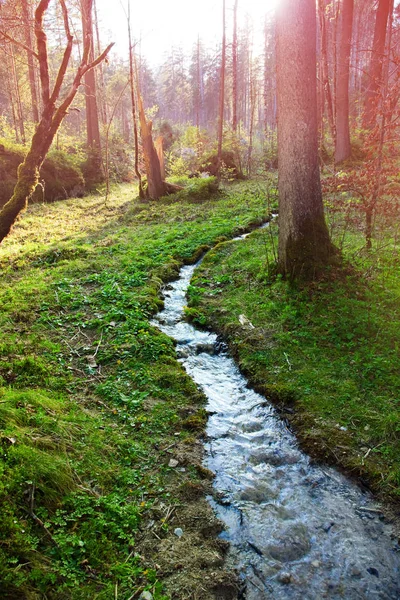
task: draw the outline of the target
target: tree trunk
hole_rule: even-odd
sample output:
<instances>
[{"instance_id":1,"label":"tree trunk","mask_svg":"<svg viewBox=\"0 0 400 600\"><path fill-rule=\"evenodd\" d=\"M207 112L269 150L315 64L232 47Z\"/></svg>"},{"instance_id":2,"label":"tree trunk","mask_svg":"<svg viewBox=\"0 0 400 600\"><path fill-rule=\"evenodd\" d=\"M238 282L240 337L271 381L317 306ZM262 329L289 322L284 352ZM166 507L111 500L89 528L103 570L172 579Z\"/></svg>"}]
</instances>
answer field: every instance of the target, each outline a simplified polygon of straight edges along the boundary
<instances>
[{"instance_id":1,"label":"tree trunk","mask_svg":"<svg viewBox=\"0 0 400 600\"><path fill-rule=\"evenodd\" d=\"M233 18L234 16L233 36L232 47L232 104L233 108L232 123L232 127L235 134L237 131L237 107L238 93L237 84L238 68L237 64L238 60L238 50L237 27L237 18L238 0L235 0L234 7Z\"/></svg>"},{"instance_id":2,"label":"tree trunk","mask_svg":"<svg viewBox=\"0 0 400 600\"><path fill-rule=\"evenodd\" d=\"M219 113L218 128L217 172L217 177L219 180L222 161L222 149L223 135L224 115L225 93L225 76L226 54L226 27L225 23L226 17L225 0L223 0L223 24L222 47L220 81Z\"/></svg>"},{"instance_id":3,"label":"tree trunk","mask_svg":"<svg viewBox=\"0 0 400 600\"><path fill-rule=\"evenodd\" d=\"M96 90L95 70L91 70L86 73L84 78L85 90L86 117L87 125L87 145L89 149L94 150L96 154L100 154L101 145ZM82 0L81 3L83 36L90 39L89 63L93 60L94 52L93 23L93 0Z\"/></svg>"},{"instance_id":4,"label":"tree trunk","mask_svg":"<svg viewBox=\"0 0 400 600\"><path fill-rule=\"evenodd\" d=\"M369 71L370 82L366 94L364 107L363 124L363 129L372 129L376 122L377 112L380 96L380 91L382 83L382 74L384 59L387 27L391 0L379 0L376 17L373 45Z\"/></svg>"},{"instance_id":5,"label":"tree trunk","mask_svg":"<svg viewBox=\"0 0 400 600\"><path fill-rule=\"evenodd\" d=\"M337 79L336 100L336 133L335 156L335 162L339 163L349 158L351 154L349 117L349 82L352 33L354 5L354 0L342 0L342 4L340 14L340 31L341 31L339 47L340 48L339 55Z\"/></svg>"},{"instance_id":6,"label":"tree trunk","mask_svg":"<svg viewBox=\"0 0 400 600\"><path fill-rule=\"evenodd\" d=\"M138 131L136 110L135 89L135 80L134 59L131 30L130 9L130 2L128 2L128 10L127 21L128 29L129 51L129 71L130 75L129 77L131 97L132 118L134 135L134 148L135 152L134 163L134 168L136 176L138 180L139 196L140 199L144 199L145 196L142 183L142 177L139 168L139 146Z\"/></svg>"},{"instance_id":7,"label":"tree trunk","mask_svg":"<svg viewBox=\"0 0 400 600\"><path fill-rule=\"evenodd\" d=\"M108 124L107 98L106 100L105 85L103 67L103 62L99 66L99 79L100 83L99 87L100 97L99 99L100 103L100 113L101 121L104 126ZM96 49L97 55L101 55L101 49L99 27L98 19L97 6L95 0L93 6L94 10L94 20L96 35Z\"/></svg>"},{"instance_id":8,"label":"tree trunk","mask_svg":"<svg viewBox=\"0 0 400 600\"><path fill-rule=\"evenodd\" d=\"M137 90L138 101L138 106L140 125L144 159L147 177L147 194L150 199L158 199L167 193L167 187L166 182L162 179L160 163L152 138L152 122L146 119L143 103L139 89ZM139 85L138 81L138 77L136 77L137 86Z\"/></svg>"},{"instance_id":9,"label":"tree trunk","mask_svg":"<svg viewBox=\"0 0 400 600\"><path fill-rule=\"evenodd\" d=\"M33 121L37 124L39 121L38 98L37 92L36 77L32 54L33 49L30 22L30 8L28 4L28 0L21 0L22 17L24 26L25 38L25 42L28 49L27 52L29 83L31 95L32 113Z\"/></svg>"},{"instance_id":10,"label":"tree trunk","mask_svg":"<svg viewBox=\"0 0 400 600\"><path fill-rule=\"evenodd\" d=\"M155 142L155 146L160 165L161 177L164 181L166 176L165 169L164 151L163 148L163 137L159 136Z\"/></svg>"},{"instance_id":11,"label":"tree trunk","mask_svg":"<svg viewBox=\"0 0 400 600\"><path fill-rule=\"evenodd\" d=\"M25 146L26 141L25 130L23 109L22 105L20 89L19 80L16 68L15 54L14 53L13 47L11 44L10 48L11 60L12 71L15 91L18 127L22 142Z\"/></svg>"},{"instance_id":12,"label":"tree trunk","mask_svg":"<svg viewBox=\"0 0 400 600\"><path fill-rule=\"evenodd\" d=\"M279 248L278 265L280 272L289 277L303 277L312 278L318 270L328 262L335 251L330 241L324 217L318 159L317 132L316 61L316 17L314 0L282 0L277 12L277 74L278 130L279 192Z\"/></svg>"},{"instance_id":13,"label":"tree trunk","mask_svg":"<svg viewBox=\"0 0 400 600\"><path fill-rule=\"evenodd\" d=\"M329 77L328 58L328 46L326 28L326 22L325 13L326 9L325 0L318 0L318 9L321 37L321 73L323 82L323 86L326 102L328 122L333 142L335 143L336 136L333 103L331 88Z\"/></svg>"}]
</instances>

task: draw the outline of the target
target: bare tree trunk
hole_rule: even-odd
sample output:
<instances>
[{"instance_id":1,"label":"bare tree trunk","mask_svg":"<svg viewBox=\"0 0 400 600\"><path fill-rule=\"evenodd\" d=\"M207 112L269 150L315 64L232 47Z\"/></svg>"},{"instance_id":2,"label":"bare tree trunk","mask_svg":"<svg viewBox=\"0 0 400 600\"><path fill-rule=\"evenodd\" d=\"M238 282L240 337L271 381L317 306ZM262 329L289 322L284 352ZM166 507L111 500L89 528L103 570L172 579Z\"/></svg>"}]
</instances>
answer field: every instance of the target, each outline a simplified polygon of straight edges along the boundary
<instances>
[{"instance_id":1,"label":"bare tree trunk","mask_svg":"<svg viewBox=\"0 0 400 600\"><path fill-rule=\"evenodd\" d=\"M255 78L255 74L253 72L251 76L250 87L250 116L249 137L248 160L248 176L251 177L252 171L252 163L253 143L254 125L256 104L257 100L257 90Z\"/></svg>"},{"instance_id":2,"label":"bare tree trunk","mask_svg":"<svg viewBox=\"0 0 400 600\"><path fill-rule=\"evenodd\" d=\"M342 0L340 15L340 29L341 33L339 47L340 48L339 55L337 80L336 101L336 133L335 156L335 162L338 163L349 158L351 154L349 117L349 86L350 64L351 45L353 22L354 0Z\"/></svg>"},{"instance_id":3,"label":"bare tree trunk","mask_svg":"<svg viewBox=\"0 0 400 600\"><path fill-rule=\"evenodd\" d=\"M165 179L166 174L165 171L165 162L164 155L163 142L163 138L164 137L160 136L156 139L155 146L160 165L161 176L164 181Z\"/></svg>"},{"instance_id":4,"label":"bare tree trunk","mask_svg":"<svg viewBox=\"0 0 400 600\"><path fill-rule=\"evenodd\" d=\"M145 163L147 178L147 194L150 199L158 199L167 193L167 186L161 175L161 169L159 159L152 138L152 122L146 119L143 103L140 91L138 87L139 85L138 77L136 77L139 116L144 159Z\"/></svg>"},{"instance_id":5,"label":"bare tree trunk","mask_svg":"<svg viewBox=\"0 0 400 600\"><path fill-rule=\"evenodd\" d=\"M6 77L7 84L7 88L11 109L12 116L15 135L15 141L20 144L20 139L18 127L18 121L16 112L12 81L10 77ZM6 60L9 72L12 72L11 68L11 64L9 62L8 57L6 57Z\"/></svg>"},{"instance_id":6,"label":"bare tree trunk","mask_svg":"<svg viewBox=\"0 0 400 600\"><path fill-rule=\"evenodd\" d=\"M316 63L316 17L314 0L283 0L277 10L277 77L278 123L279 187L279 253L278 264L280 272L289 277L313 277L318 270L329 261L334 249L330 241L324 217L318 159L317 130Z\"/></svg>"},{"instance_id":7,"label":"bare tree trunk","mask_svg":"<svg viewBox=\"0 0 400 600\"><path fill-rule=\"evenodd\" d=\"M223 24L222 47L220 81L219 113L218 128L218 140L217 163L217 177L219 180L222 161L222 147L223 137L224 115L225 93L225 77L226 55L226 25L225 23L226 19L225 0L223 0Z\"/></svg>"},{"instance_id":8,"label":"bare tree trunk","mask_svg":"<svg viewBox=\"0 0 400 600\"><path fill-rule=\"evenodd\" d=\"M86 117L87 125L87 142L88 148L92 149L96 153L100 154L101 145L97 101L95 73L92 69L86 73L84 78L85 88ZM89 62L93 60L94 54L93 21L93 0L81 0L82 22L83 35L90 40Z\"/></svg>"},{"instance_id":9,"label":"bare tree trunk","mask_svg":"<svg viewBox=\"0 0 400 600\"><path fill-rule=\"evenodd\" d=\"M10 47L11 60L12 72L14 84L16 103L17 115L17 119L18 127L22 143L25 145L26 141L23 110L20 91L19 81L16 69L15 55L12 44Z\"/></svg>"},{"instance_id":10,"label":"bare tree trunk","mask_svg":"<svg viewBox=\"0 0 400 600\"><path fill-rule=\"evenodd\" d=\"M134 134L134 151L135 149L134 167L135 173L138 180L139 194L139 198L144 199L145 196L142 183L142 179L139 167L139 146L137 122L135 92L135 77L133 48L132 41L130 17L130 2L128 2L128 13L127 17L128 27L129 51L130 84L133 126ZM139 85L138 81L136 85Z\"/></svg>"},{"instance_id":11,"label":"bare tree trunk","mask_svg":"<svg viewBox=\"0 0 400 600\"><path fill-rule=\"evenodd\" d=\"M35 123L39 122L38 98L37 91L36 77L32 53L33 49L30 22L30 8L28 4L28 0L21 0L22 18L24 26L25 38L25 42L28 49L27 54L28 66L29 82L31 95L32 111L32 116Z\"/></svg>"},{"instance_id":12,"label":"bare tree trunk","mask_svg":"<svg viewBox=\"0 0 400 600\"><path fill-rule=\"evenodd\" d=\"M382 74L385 51L386 36L391 0L379 0L376 17L373 45L369 71L370 83L367 90L364 107L363 124L363 129L372 129L376 123L377 111L378 108L382 83Z\"/></svg>"},{"instance_id":13,"label":"bare tree trunk","mask_svg":"<svg viewBox=\"0 0 400 600\"><path fill-rule=\"evenodd\" d=\"M103 67L103 62L99 66L99 80L100 84L99 86L100 114L101 122L106 126L108 122L107 107L107 101L105 91L105 87ZM94 1L94 20L96 35L96 49L97 55L101 55L101 49L99 29L97 9L97 5L95 0Z\"/></svg>"},{"instance_id":14,"label":"bare tree trunk","mask_svg":"<svg viewBox=\"0 0 400 600\"><path fill-rule=\"evenodd\" d=\"M333 101L329 77L328 58L328 50L325 13L326 9L325 0L318 0L318 7L319 19L321 34L321 71L326 102L327 110L327 114L329 126L334 144L336 137L336 131L334 117Z\"/></svg>"},{"instance_id":15,"label":"bare tree trunk","mask_svg":"<svg viewBox=\"0 0 400 600\"><path fill-rule=\"evenodd\" d=\"M237 80L238 72L237 74L238 66L237 64L238 60L238 50L237 27L237 18L238 0L235 0L234 7L233 18L234 16L233 34L232 49L232 100L233 104L232 127L235 134L237 131L237 101L238 99Z\"/></svg>"}]
</instances>

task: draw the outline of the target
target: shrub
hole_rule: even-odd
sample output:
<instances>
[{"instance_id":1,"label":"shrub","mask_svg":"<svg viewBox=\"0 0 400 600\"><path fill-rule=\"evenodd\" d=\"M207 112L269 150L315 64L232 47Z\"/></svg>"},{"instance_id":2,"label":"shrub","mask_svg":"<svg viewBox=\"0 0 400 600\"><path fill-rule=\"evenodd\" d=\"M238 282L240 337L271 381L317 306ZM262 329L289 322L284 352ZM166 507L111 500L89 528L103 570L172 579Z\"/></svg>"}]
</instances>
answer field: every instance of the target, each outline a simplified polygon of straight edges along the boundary
<instances>
[{"instance_id":1,"label":"shrub","mask_svg":"<svg viewBox=\"0 0 400 600\"><path fill-rule=\"evenodd\" d=\"M70 197L83 195L85 187L85 182L80 168L75 164L74 159L64 152L60 151L51 151L44 162L40 175L40 179L43 183L43 187L38 186L33 196L32 200L37 202L41 201L50 202L61 199ZM24 159L26 152L26 148L22 146L3 140L0 141L0 208L10 199L17 180L17 169L19 165Z\"/></svg>"}]
</instances>

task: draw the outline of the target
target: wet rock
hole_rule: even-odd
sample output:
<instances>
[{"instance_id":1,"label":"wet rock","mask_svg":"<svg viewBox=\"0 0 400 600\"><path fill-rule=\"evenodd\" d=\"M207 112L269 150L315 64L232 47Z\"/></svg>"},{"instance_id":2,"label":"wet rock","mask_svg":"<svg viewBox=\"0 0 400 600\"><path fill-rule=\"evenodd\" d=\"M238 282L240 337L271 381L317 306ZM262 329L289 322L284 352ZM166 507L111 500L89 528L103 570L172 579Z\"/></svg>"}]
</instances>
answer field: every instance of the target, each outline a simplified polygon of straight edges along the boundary
<instances>
[{"instance_id":1,"label":"wet rock","mask_svg":"<svg viewBox=\"0 0 400 600\"><path fill-rule=\"evenodd\" d=\"M356 578L360 578L362 574L360 569L356 566L353 566L350 571L350 573L351 577Z\"/></svg>"},{"instance_id":2,"label":"wet rock","mask_svg":"<svg viewBox=\"0 0 400 600\"><path fill-rule=\"evenodd\" d=\"M292 581L292 577L290 573L286 572L282 572L277 576L277 580L281 583L286 585L291 583Z\"/></svg>"},{"instance_id":3,"label":"wet rock","mask_svg":"<svg viewBox=\"0 0 400 600\"><path fill-rule=\"evenodd\" d=\"M322 528L327 534L330 530L335 524L333 521L328 521L323 524Z\"/></svg>"},{"instance_id":4,"label":"wet rock","mask_svg":"<svg viewBox=\"0 0 400 600\"><path fill-rule=\"evenodd\" d=\"M296 524L281 531L278 539L266 548L266 553L274 559L283 562L289 562L300 559L310 551L311 545L310 535L304 524Z\"/></svg>"},{"instance_id":5,"label":"wet rock","mask_svg":"<svg viewBox=\"0 0 400 600\"><path fill-rule=\"evenodd\" d=\"M316 568L320 567L321 563L317 560L315 560L311 562L311 565L315 568Z\"/></svg>"},{"instance_id":6,"label":"wet rock","mask_svg":"<svg viewBox=\"0 0 400 600\"><path fill-rule=\"evenodd\" d=\"M200 343L196 345L196 354L205 353L213 355L216 354L216 350L215 345L214 343Z\"/></svg>"},{"instance_id":7,"label":"wet rock","mask_svg":"<svg viewBox=\"0 0 400 600\"><path fill-rule=\"evenodd\" d=\"M277 497L277 492L276 492L268 486L264 484L262 484L256 487L249 487L240 492L239 496L240 500L244 501L253 502L259 504L270 501L272 499Z\"/></svg>"},{"instance_id":8,"label":"wet rock","mask_svg":"<svg viewBox=\"0 0 400 600\"><path fill-rule=\"evenodd\" d=\"M295 464L299 459L299 454L295 453L283 452L279 450L264 450L254 452L250 458L250 462L255 465L263 463L267 463L274 466L281 466L287 464Z\"/></svg>"},{"instance_id":9,"label":"wet rock","mask_svg":"<svg viewBox=\"0 0 400 600\"><path fill-rule=\"evenodd\" d=\"M185 347L179 347L176 349L176 353L178 358L188 358L190 353L189 349L186 345Z\"/></svg>"},{"instance_id":10,"label":"wet rock","mask_svg":"<svg viewBox=\"0 0 400 600\"><path fill-rule=\"evenodd\" d=\"M243 423L241 426L242 430L247 433L251 433L259 431L263 429L263 424L259 421L251 421L247 423Z\"/></svg>"}]
</instances>

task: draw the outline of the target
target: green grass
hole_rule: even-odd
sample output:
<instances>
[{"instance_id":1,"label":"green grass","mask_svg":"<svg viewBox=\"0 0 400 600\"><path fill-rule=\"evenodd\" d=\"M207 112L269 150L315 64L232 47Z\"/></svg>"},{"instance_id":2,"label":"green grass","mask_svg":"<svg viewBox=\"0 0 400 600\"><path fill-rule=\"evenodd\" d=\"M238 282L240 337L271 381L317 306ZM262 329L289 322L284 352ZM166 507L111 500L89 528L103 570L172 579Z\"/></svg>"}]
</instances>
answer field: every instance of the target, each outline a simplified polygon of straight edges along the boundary
<instances>
[{"instance_id":1,"label":"green grass","mask_svg":"<svg viewBox=\"0 0 400 600\"><path fill-rule=\"evenodd\" d=\"M211 325L225 335L242 368L256 388L277 403L298 433L303 444L313 455L334 462L365 481L383 498L398 498L400 494L400 361L399 349L400 329L400 284L398 276L399 249L390 226L383 230L377 222L378 243L370 254L363 249L364 241L358 225L348 230L344 237L340 223L335 224L336 243L342 242L346 266L340 271L333 272L324 280L308 284L296 285L270 276L268 266L273 264L277 239L277 226L255 232L243 242L226 242L209 253L194 279L190 289L188 314L203 325ZM241 326L239 318L243 314L255 327Z\"/></svg>"},{"instance_id":2,"label":"green grass","mask_svg":"<svg viewBox=\"0 0 400 600\"><path fill-rule=\"evenodd\" d=\"M181 489L198 483L201 471L193 464L182 473L168 467L172 448L194 448L199 426L204 422L203 398L176 360L173 342L150 325L149 318L161 307L160 292L163 282L175 277L182 262L192 262L202 249L262 221L269 210L260 184L243 184L202 202L170 199L143 205L135 200L135 188L120 186L106 205L99 196L31 207L0 248L1 287L0 294L0 582L3 598L98 599L117 597L124 600L146 588L159 600L166 597L156 553L143 550L143 538L152 537L152 549L169 531L165 511L182 503Z\"/></svg>"}]
</instances>

